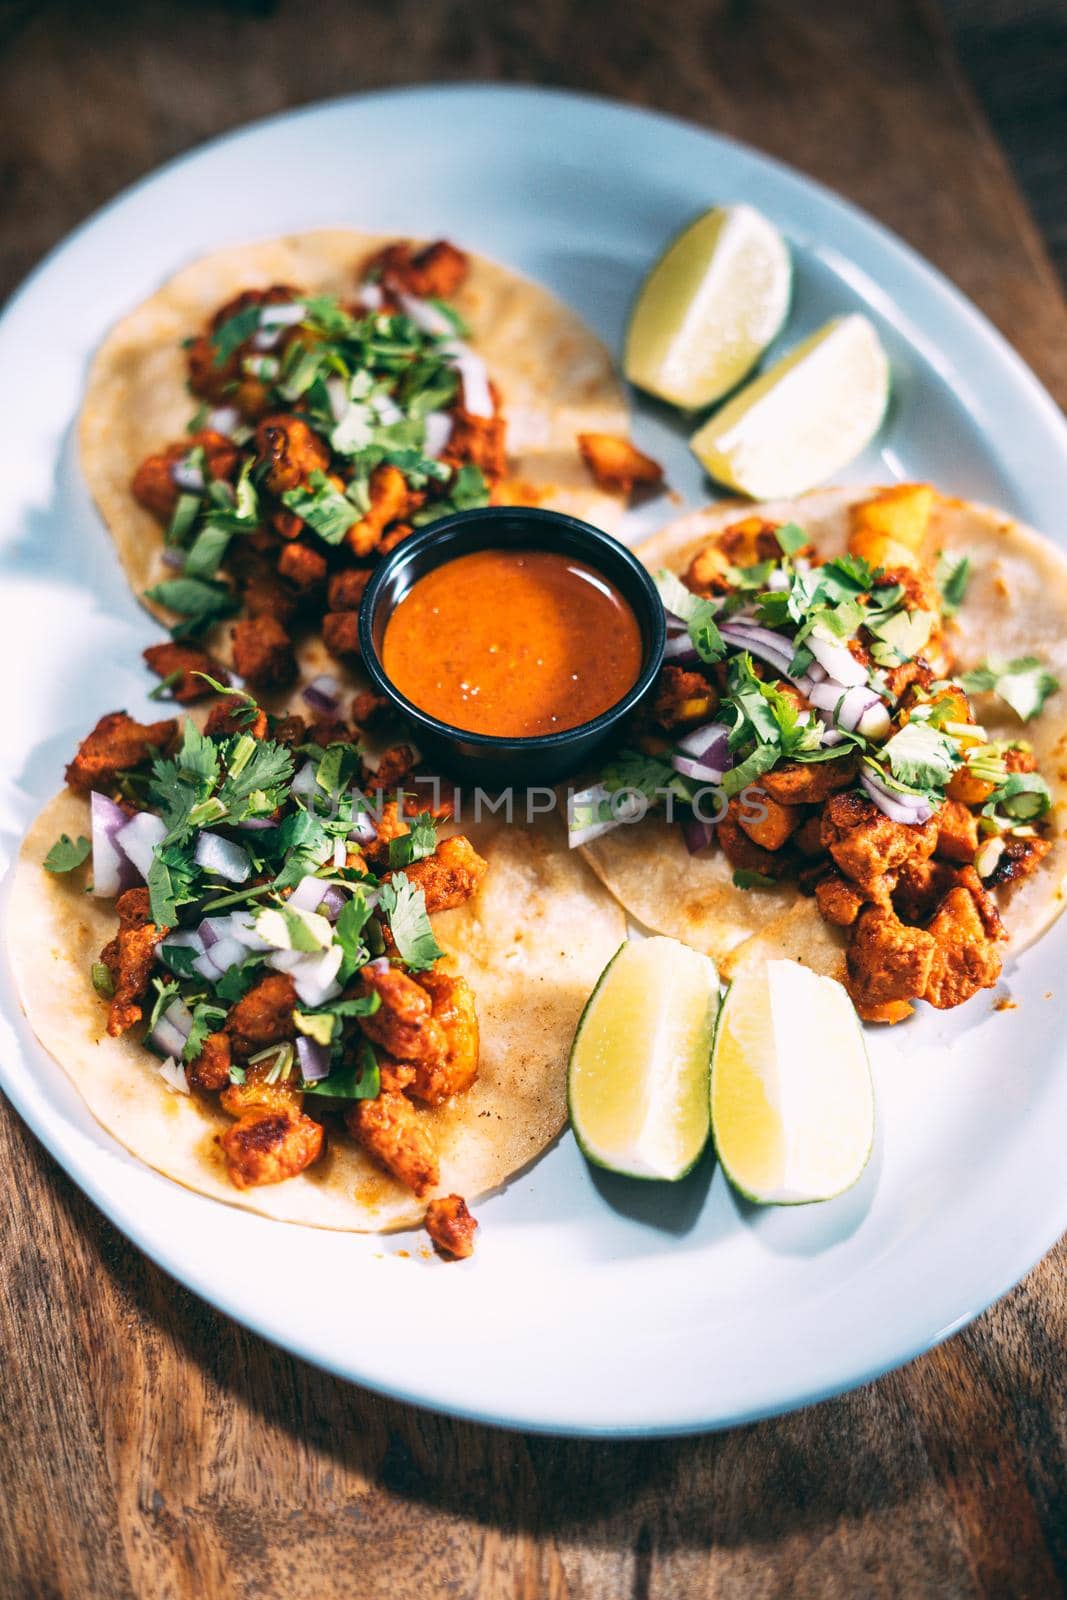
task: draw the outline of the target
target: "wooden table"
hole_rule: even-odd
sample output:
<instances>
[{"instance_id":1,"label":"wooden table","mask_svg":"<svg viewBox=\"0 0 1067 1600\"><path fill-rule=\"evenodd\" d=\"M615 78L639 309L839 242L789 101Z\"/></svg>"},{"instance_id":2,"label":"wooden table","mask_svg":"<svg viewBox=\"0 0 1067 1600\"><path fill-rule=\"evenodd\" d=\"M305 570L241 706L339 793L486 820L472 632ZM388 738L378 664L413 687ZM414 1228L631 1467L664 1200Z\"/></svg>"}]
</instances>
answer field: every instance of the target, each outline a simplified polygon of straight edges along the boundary
<instances>
[{"instance_id":1,"label":"wooden table","mask_svg":"<svg viewBox=\"0 0 1067 1600\"><path fill-rule=\"evenodd\" d=\"M0 1595L18 1597L365 1597L670 1597L1056 1595L1067 1573L1064 1245L993 1311L941 1349L871 1387L796 1416L698 1440L633 1444L555 1442L456 1424L347 1387L266 1346L166 1279L104 1221L5 1108L0 1123L6 1218L0 1301ZM85 214L155 164L222 129L291 104L389 83L470 77L566 84L665 108L739 137L814 174L904 234L983 307L1062 401L1067 400L1067 312L1044 249L929 0L857 5L854 0L677 0L670 6L651 0L408 0L194 6L150 0L142 4L0 4L1 290Z\"/></svg>"}]
</instances>

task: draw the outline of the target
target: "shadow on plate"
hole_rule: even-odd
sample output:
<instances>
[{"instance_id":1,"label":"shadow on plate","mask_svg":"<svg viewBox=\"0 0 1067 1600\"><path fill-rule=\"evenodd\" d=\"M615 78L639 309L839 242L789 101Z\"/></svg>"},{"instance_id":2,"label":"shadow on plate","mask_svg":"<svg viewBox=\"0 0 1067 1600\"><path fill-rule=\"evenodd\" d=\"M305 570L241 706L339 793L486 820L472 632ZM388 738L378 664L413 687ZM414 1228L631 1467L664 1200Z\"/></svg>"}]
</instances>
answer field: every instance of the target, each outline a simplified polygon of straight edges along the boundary
<instances>
[{"instance_id":1,"label":"shadow on plate","mask_svg":"<svg viewBox=\"0 0 1067 1600\"><path fill-rule=\"evenodd\" d=\"M704 1208L716 1163L710 1144L696 1166L686 1177L674 1183L635 1179L621 1176L591 1165L588 1170L599 1196L615 1211L628 1219L680 1238L691 1232L696 1225Z\"/></svg>"}]
</instances>

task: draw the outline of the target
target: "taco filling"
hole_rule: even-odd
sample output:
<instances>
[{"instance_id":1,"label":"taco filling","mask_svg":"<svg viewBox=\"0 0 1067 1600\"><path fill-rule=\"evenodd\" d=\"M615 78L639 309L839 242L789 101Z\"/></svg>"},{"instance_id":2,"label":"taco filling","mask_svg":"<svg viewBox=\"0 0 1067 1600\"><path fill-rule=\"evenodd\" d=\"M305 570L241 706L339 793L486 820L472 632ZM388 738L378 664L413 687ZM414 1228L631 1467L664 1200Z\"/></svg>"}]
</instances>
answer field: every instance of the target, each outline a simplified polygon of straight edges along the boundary
<instances>
[{"instance_id":1,"label":"taco filling","mask_svg":"<svg viewBox=\"0 0 1067 1600\"><path fill-rule=\"evenodd\" d=\"M910 1014L916 998L947 1010L997 982L1005 931L994 894L1035 873L1050 850L1051 790L1025 737L993 738L982 725L971 697L1007 704L1020 727L1038 715L1059 684L1034 655L957 670L952 619L965 600L969 558L921 555L935 496L927 486L904 485L851 505L847 551L822 557L802 526L750 516L695 551L679 576L665 570L657 577L668 620L667 660L628 747L573 805L572 837L597 857L599 836L655 807L680 829L691 858L722 854L736 889L757 895L788 885L813 900L825 922L844 932L848 990L864 1020L895 1022Z\"/></svg>"},{"instance_id":2,"label":"taco filling","mask_svg":"<svg viewBox=\"0 0 1067 1600\"><path fill-rule=\"evenodd\" d=\"M91 796L91 841L57 844L52 870L69 870L91 851L94 895L114 897L117 926L91 969L112 1038L141 1027L162 1079L174 1092L212 1099L233 1121L218 1139L229 1181L240 1190L287 1181L321 1161L328 1140L353 1140L419 1199L432 1194L440 1177L433 1130L424 1113L468 1091L479 1073L479 1031L475 995L463 977L447 975L428 915L459 906L479 889L487 865L462 834L438 839L436 818L403 795L372 801L361 786L370 776L353 744L309 742L293 719L273 722L248 698L235 697L204 734L191 721L140 725L121 713L105 716L80 747L66 774L70 789ZM425 1223L439 1249L457 1258L471 1253L475 1223L460 1195L430 1198Z\"/></svg>"}]
</instances>

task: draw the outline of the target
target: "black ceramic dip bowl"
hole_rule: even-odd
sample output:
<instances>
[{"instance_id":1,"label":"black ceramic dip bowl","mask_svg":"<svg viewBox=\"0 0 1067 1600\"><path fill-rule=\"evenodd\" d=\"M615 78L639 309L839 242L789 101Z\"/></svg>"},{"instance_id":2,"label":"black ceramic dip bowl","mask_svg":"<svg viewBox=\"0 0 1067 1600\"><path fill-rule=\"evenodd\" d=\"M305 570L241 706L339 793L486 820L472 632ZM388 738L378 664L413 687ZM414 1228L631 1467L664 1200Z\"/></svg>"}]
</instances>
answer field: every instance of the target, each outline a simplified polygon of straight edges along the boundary
<instances>
[{"instance_id":1,"label":"black ceramic dip bowl","mask_svg":"<svg viewBox=\"0 0 1067 1600\"><path fill-rule=\"evenodd\" d=\"M452 777L464 777L491 787L553 785L605 754L621 738L627 718L651 691L661 664L665 641L664 610L650 575L633 553L613 537L575 518L540 508L492 507L450 516L403 540L377 567L362 600L359 630L363 662L373 684L412 725L414 741L430 763ZM611 704L577 725L532 734L470 731L427 710L399 688L386 667L386 632L395 611L424 576L478 552L548 552L574 563L619 599L633 616L621 617L627 631L638 630L633 659L636 673ZM606 645L601 624L596 620L600 597L592 592L587 650L594 667L598 650ZM500 608L502 636L524 627L521 604ZM430 660L442 651L442 639L434 640L432 608L421 641ZM515 697L524 691L516 667Z\"/></svg>"}]
</instances>

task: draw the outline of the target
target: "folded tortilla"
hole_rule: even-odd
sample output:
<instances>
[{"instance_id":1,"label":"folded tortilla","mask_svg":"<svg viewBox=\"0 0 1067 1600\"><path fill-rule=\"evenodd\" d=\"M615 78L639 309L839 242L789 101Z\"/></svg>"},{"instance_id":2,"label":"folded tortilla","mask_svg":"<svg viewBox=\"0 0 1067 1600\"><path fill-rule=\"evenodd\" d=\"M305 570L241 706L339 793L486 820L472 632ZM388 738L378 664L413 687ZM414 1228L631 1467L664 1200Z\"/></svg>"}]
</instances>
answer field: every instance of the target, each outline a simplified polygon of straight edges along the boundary
<instances>
[{"instance_id":1,"label":"folded tortilla","mask_svg":"<svg viewBox=\"0 0 1067 1600\"><path fill-rule=\"evenodd\" d=\"M558 818L536 827L489 825L465 829L490 866L479 893L463 906L432 918L438 941L447 952L446 969L467 978L475 994L481 1041L479 1076L470 1090L437 1108L419 1108L432 1127L441 1165L439 1194L459 1193L472 1203L535 1159L565 1126L567 1054L580 1014L596 979L625 936L624 913L575 853L567 851ZM89 801L66 789L48 804L31 827L20 853L9 904L8 944L22 1006L38 1039L65 1069L96 1119L125 1147L156 1170L199 1193L275 1219L346 1231L383 1231L419 1223L427 1204L376 1166L338 1122L329 1128L324 1156L305 1172L277 1185L240 1190L230 1182L217 1140L232 1121L211 1098L172 1092L158 1071L160 1063L133 1032L114 1039L106 1033L106 1007L93 990L90 969L117 926L113 902L86 894L87 867L61 877L43 870L42 859L60 834L89 835Z\"/></svg>"},{"instance_id":2,"label":"folded tortilla","mask_svg":"<svg viewBox=\"0 0 1067 1600\"><path fill-rule=\"evenodd\" d=\"M144 598L145 589L175 574L163 561L164 533L156 519L135 501L129 484L143 458L182 436L198 402L187 390L183 339L201 332L218 307L244 290L283 283L313 294L352 298L359 264L398 235L376 235L349 229L329 229L227 248L187 266L113 328L92 363L79 425L81 463L93 497L111 533L127 576L138 598L163 622L174 620L166 608ZM628 433L627 408L609 351L573 312L535 283L486 258L471 255L469 276L451 301L471 329L471 347L483 358L502 395L515 500L532 490L538 504L570 513L610 530L622 515L622 500L597 488L579 456L575 437L581 431ZM228 662L229 627L222 624L206 642ZM329 660L316 637L307 641L312 656Z\"/></svg>"},{"instance_id":3,"label":"folded tortilla","mask_svg":"<svg viewBox=\"0 0 1067 1600\"><path fill-rule=\"evenodd\" d=\"M1014 952L1033 942L1063 911L1067 889L1067 556L1048 540L992 508L938 496L921 553L927 559L942 551L951 559L970 556L970 576L964 603L948 631L960 672L988 658L1039 657L1061 684L1035 719L1025 723L991 694L970 697L991 739L1021 739L1030 742L1053 797L1048 829L1053 848L1034 874L995 894ZM732 882L733 868L717 845L689 856L679 827L651 818L615 829L582 848L592 868L636 920L653 931L677 937L715 958L726 977L759 955L787 956L840 979L844 972L844 934L823 920L814 901L788 883L765 889L740 890ZM869 487L821 490L793 500L762 504L720 503L677 520L638 548L646 567L684 573L693 558L730 524L752 514L779 523L794 521L805 529L820 556L827 559L847 551L850 507L878 492Z\"/></svg>"}]
</instances>

